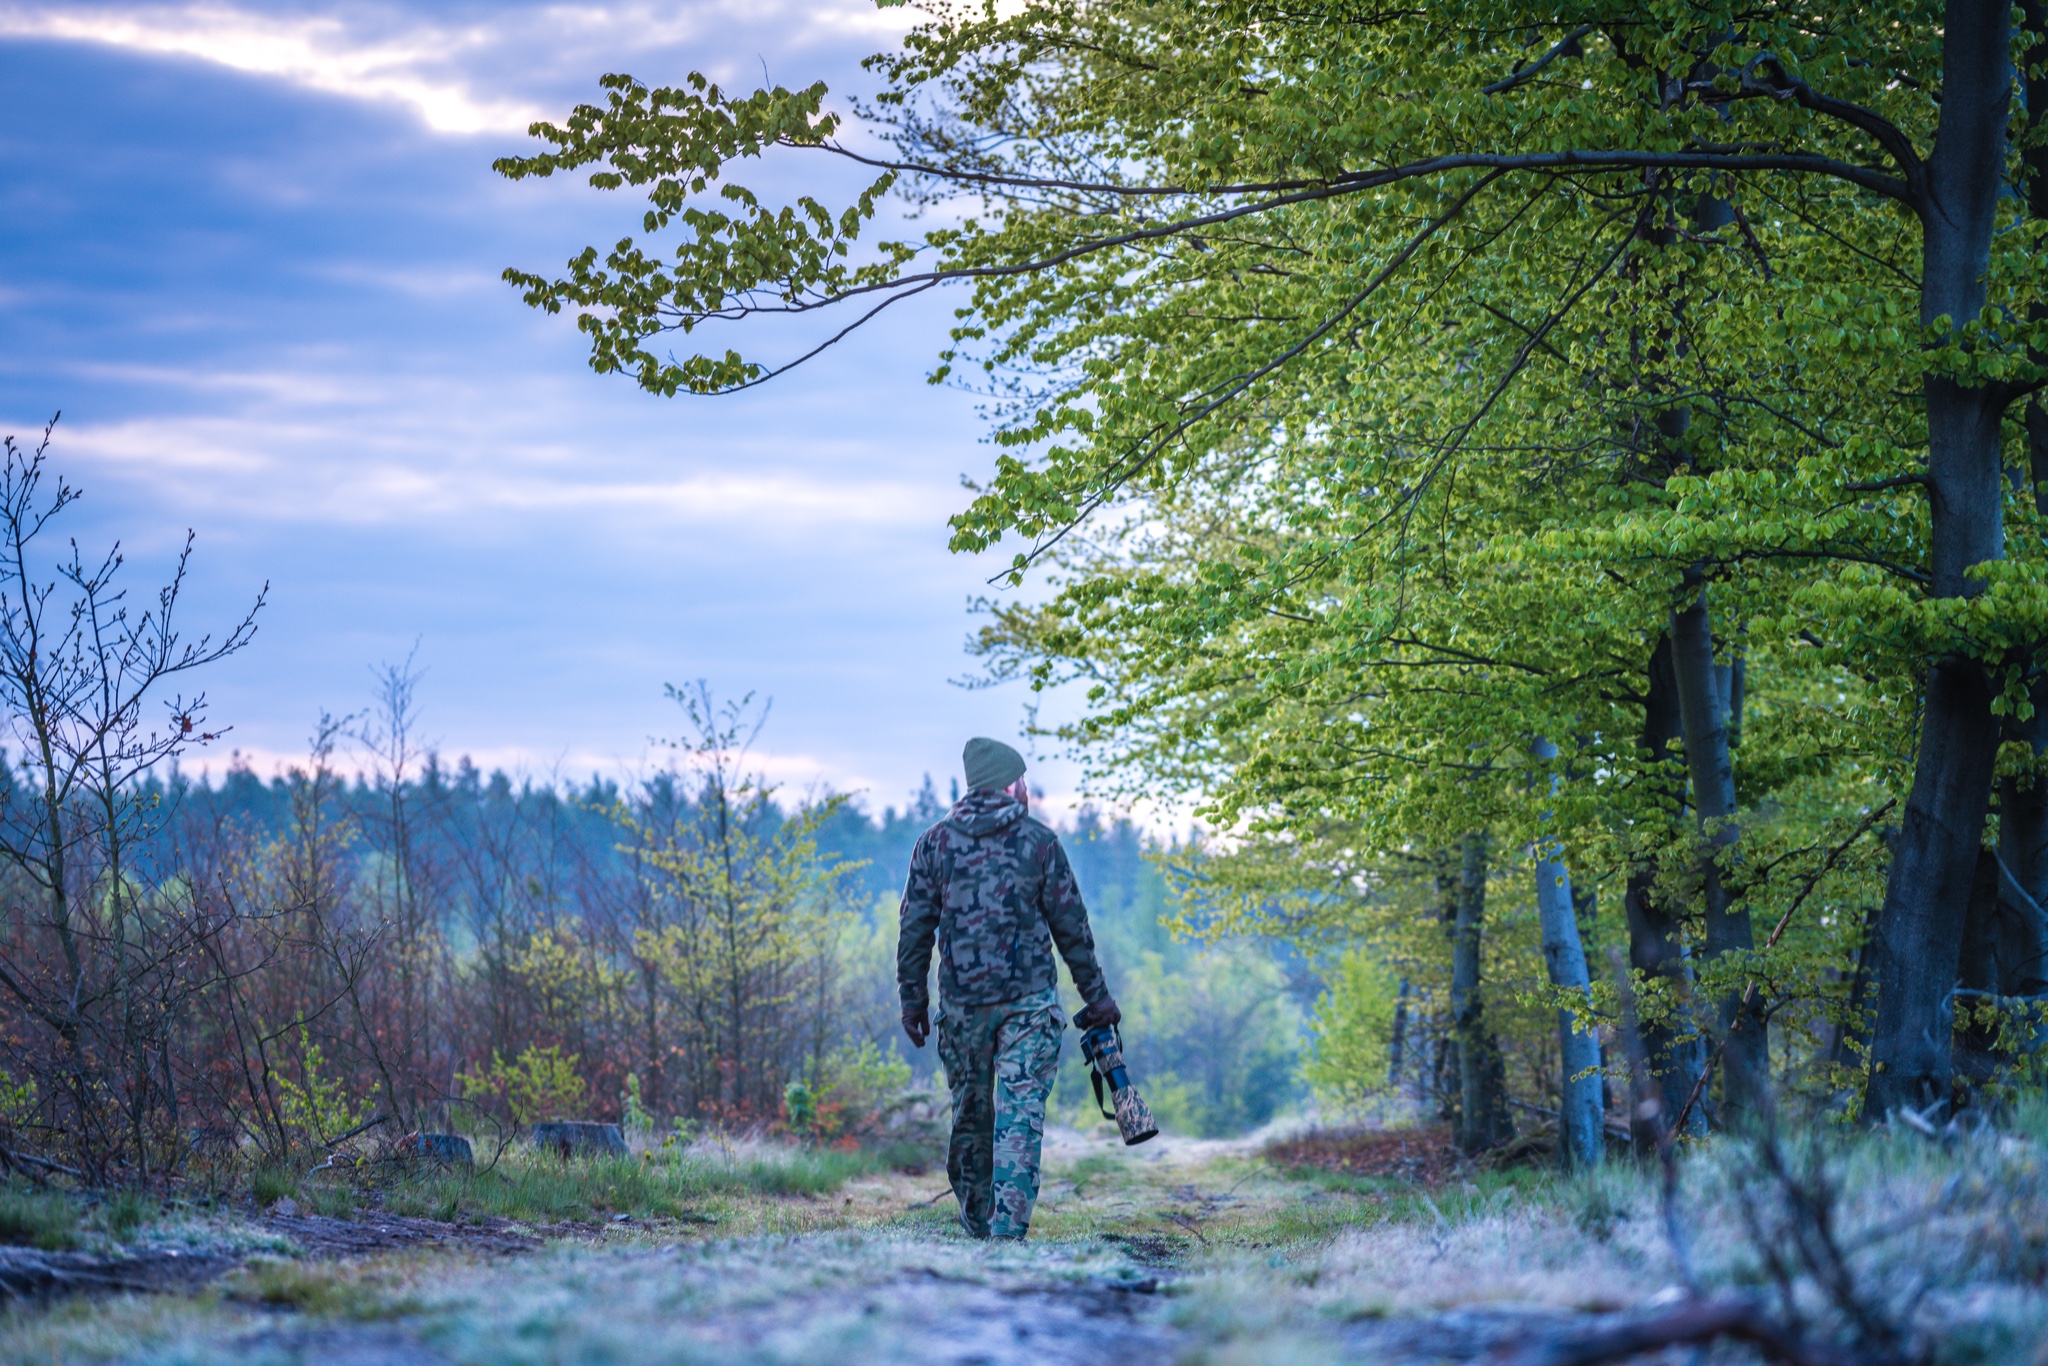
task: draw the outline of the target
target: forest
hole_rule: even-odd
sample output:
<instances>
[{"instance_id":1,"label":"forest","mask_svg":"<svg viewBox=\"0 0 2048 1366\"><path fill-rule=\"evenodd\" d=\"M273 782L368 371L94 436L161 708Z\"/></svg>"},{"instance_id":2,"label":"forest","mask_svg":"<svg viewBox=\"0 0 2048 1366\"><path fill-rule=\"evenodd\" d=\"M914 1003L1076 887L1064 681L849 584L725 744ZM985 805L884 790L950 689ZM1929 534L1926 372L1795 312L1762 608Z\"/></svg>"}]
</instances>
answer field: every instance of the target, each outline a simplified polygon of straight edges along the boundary
<instances>
[{"instance_id":1,"label":"forest","mask_svg":"<svg viewBox=\"0 0 2048 1366\"><path fill-rule=\"evenodd\" d=\"M373 672L374 693L360 713L318 716L304 761L266 780L234 757L219 784L181 772L173 749L204 704L177 699L172 736L141 729L151 676L133 661L203 662L243 643L178 645L173 583L153 618L127 619L111 573L75 598L84 609L47 635L50 583L20 579L8 600L33 605L6 625L22 703L21 762L6 767L4 852L13 884L6 964L5 1126L26 1159L75 1164L98 1180L150 1180L229 1151L287 1163L370 1122L513 1135L544 1116L617 1121L640 1133L783 1130L813 1141L870 1139L892 1104L934 1080L931 1054L913 1054L896 1030L895 907L913 841L947 811L932 784L874 819L846 796L784 802L746 766L768 710L749 696L721 704L708 685L669 689L681 730L668 767L631 786L597 776L582 785L519 782L419 746L422 674L411 659ZM1195 1134L1256 1128L1295 1096L1300 1007L1319 981L1304 968L1291 983L1271 955L1242 945L1198 946L1168 933L1164 847L1087 807L1065 835L1107 959L1138 1019L1157 1018L1143 1053L1168 1122ZM62 511L73 490L46 462L9 447L9 515L26 565L30 530ZM1060 1095L1077 1114L1086 1079L1074 1060ZM76 625L105 603L91 651Z\"/></svg>"},{"instance_id":2,"label":"forest","mask_svg":"<svg viewBox=\"0 0 2048 1366\"><path fill-rule=\"evenodd\" d=\"M515 183L566 176L630 203L619 238L504 277L531 309L573 316L593 369L679 403L787 384L897 301L945 288L956 303L929 377L980 397L994 447L949 525L954 550L1000 556L969 647L983 682L1034 692L1034 740L1081 758L1096 807L1063 832L1096 915L1136 1069L1174 1139L1153 1158L1071 1149L1040 1225L1057 1250L947 1264L989 1295L1108 1296L1127 1345L1188 1360L2040 1362L2048 927L2048 6L1964 0L1886 8L1317 4L937 1L916 7L861 94L618 73L495 168ZM303 768L192 787L163 762L209 723L184 700L152 731L139 703L246 637L183 643L159 614L103 626L104 574L72 556L69 617L20 565L55 501L10 446L0 670L18 758L6 801L8 1123L38 1161L106 1182L176 1169L210 1143L284 1162L386 1110L403 1127L503 1132L575 1108L688 1144L749 1129L848 1153L898 1142L928 1060L897 1043L889 905L913 835L944 808L934 785L878 819L846 797L780 805L745 763L757 712L681 687L676 769L636 788L519 786L413 749L414 674L395 666L365 717L322 720ZM832 1271L913 1317L931 1203L879 1184ZM808 1255L751 1243L704 1273L707 1322L745 1319L749 1277L803 1279ZM1150 842L1112 812L1143 800L1195 811L1193 837ZM810 1323L786 1359L881 1353L879 1338ZM1101 1139L1081 1070L1069 1058L1050 1115ZM606 1358L590 1325L560 1328L563 1358Z\"/></svg>"},{"instance_id":3,"label":"forest","mask_svg":"<svg viewBox=\"0 0 2048 1366\"><path fill-rule=\"evenodd\" d=\"M1509 5L1431 16L1204 6L1031 5L1014 14L941 6L870 67L885 84L855 123L826 107L823 86L729 94L702 78L652 87L622 74L563 122L535 124L547 150L498 162L514 179L581 173L599 191L645 195L643 231L548 274L506 272L530 306L576 310L593 365L661 394L730 392L777 377L816 351L760 360L701 339L738 326L752 355L788 347L787 314L828 313L857 345L859 325L893 300L956 283L967 292L932 380L978 386L1004 454L951 524L961 551L1015 546L1008 581L1050 591L987 603L977 649L992 677L1081 686L1089 701L1057 734L1090 757L1104 790L1192 797L1229 847L1204 864L1195 928L1308 942L1333 933L1383 972L1443 994L1453 1022L1460 1144L1505 1142L1533 1039L1504 1043L1511 1003L1540 995L1489 917L1487 894L1507 865L1534 882L1568 1141L1596 1161L1601 1028L1634 1013L1662 1117L1647 1126L1720 1130L1751 1121L1781 1097L1851 1117L1953 1116L2031 1078L2048 959L2039 521L2048 505L2043 313L2036 242L2048 209L2041 14L1955 4L1880 23L1650 10L1569 24ZM734 178L756 157L811 158L819 191L777 208ZM917 240L875 239L887 195L961 216ZM857 168L866 186L828 205L832 176Z\"/></svg>"}]
</instances>

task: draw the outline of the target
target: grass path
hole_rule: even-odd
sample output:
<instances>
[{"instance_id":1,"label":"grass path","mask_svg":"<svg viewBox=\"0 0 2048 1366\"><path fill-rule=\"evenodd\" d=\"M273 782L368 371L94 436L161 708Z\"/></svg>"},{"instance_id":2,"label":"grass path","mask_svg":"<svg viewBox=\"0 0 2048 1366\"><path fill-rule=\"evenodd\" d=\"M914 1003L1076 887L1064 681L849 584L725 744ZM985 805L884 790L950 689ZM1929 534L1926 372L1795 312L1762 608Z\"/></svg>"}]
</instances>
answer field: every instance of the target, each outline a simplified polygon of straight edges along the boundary
<instances>
[{"instance_id":1,"label":"grass path","mask_svg":"<svg viewBox=\"0 0 2048 1366\"><path fill-rule=\"evenodd\" d=\"M1277 1169L1250 1144L1166 1140L1137 1149L1066 1131L1050 1139L1045 1186L1029 1243L975 1244L958 1230L941 1173L686 1175L657 1180L646 1166L512 1169L468 1185L429 1182L386 1193L385 1208L215 1224L213 1236L166 1221L150 1237L233 1236L262 1254L198 1293L81 1297L46 1308L14 1308L0 1323L0 1362L338 1363L342 1366L596 1366L694 1362L758 1366L1007 1366L1098 1362L1110 1366L1477 1362L1525 1338L1652 1312L1678 1295L1678 1270L1661 1232L1652 1181L1627 1166L1581 1182L1530 1171L1460 1177L1427 1189L1403 1180ZM1910 1293L1942 1363L2048 1364L2034 1346L2048 1338L2048 1183L2038 1143L1992 1138L1951 1149L1873 1142L1845 1158L1844 1231L1905 1229L1904 1236L1864 1241L1873 1294ZM1735 1214L1746 1171L1733 1147L1695 1162L1685 1193L1698 1231L1691 1254L1712 1294L1760 1286L1754 1247ZM407 1218L420 1239L345 1256L290 1255L315 1218L363 1235ZM337 1210L335 1194L308 1191L308 1200ZM1988 1256L1987 1230L2009 1240Z\"/></svg>"},{"instance_id":2,"label":"grass path","mask_svg":"<svg viewBox=\"0 0 2048 1366\"><path fill-rule=\"evenodd\" d=\"M1385 1192L1323 1187L1274 1172L1249 1144L1168 1139L1127 1151L1111 1137L1055 1130L1048 1142L1046 1180L1031 1240L1022 1246L975 1244L958 1230L943 1172L866 1174L822 1190L775 1193L711 1183L686 1204L642 1188L632 1167L583 1169L579 1192L630 1208L584 1221L548 1221L570 1200L540 1168L460 1195L432 1184L396 1193L388 1205L456 1219L362 1209L322 1216L338 1197L311 1191L297 1213L252 1221L242 1238L342 1256L261 1255L202 1293L104 1296L11 1312L0 1330L0 1358L9 1361L344 1363L361 1366L536 1362L978 1363L982 1366L1053 1362L1162 1363L1184 1358L1212 1333L1180 1312L1217 1253L1281 1250L1389 1215Z\"/></svg>"}]
</instances>

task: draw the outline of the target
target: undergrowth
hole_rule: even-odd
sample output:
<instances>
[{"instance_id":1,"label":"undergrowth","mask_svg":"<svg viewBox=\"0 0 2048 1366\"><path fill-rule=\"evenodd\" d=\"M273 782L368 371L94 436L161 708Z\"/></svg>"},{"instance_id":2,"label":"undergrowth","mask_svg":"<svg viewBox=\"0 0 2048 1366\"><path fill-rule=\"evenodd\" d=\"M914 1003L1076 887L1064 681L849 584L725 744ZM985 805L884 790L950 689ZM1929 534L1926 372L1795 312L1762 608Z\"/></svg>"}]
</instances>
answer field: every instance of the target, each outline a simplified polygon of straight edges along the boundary
<instances>
[{"instance_id":1,"label":"undergrowth","mask_svg":"<svg viewBox=\"0 0 2048 1366\"><path fill-rule=\"evenodd\" d=\"M0 1243L32 1246L46 1251L76 1247L79 1212L73 1201L60 1193L39 1191L18 1185L10 1184L0 1188Z\"/></svg>"}]
</instances>

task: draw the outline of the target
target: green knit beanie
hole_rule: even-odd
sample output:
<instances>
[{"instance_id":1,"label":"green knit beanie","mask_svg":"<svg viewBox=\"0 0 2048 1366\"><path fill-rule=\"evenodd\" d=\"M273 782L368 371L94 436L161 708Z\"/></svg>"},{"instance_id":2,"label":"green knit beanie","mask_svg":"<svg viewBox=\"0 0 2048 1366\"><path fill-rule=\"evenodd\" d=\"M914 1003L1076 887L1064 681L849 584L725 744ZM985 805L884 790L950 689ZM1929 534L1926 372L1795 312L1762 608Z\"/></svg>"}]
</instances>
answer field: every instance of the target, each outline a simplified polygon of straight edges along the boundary
<instances>
[{"instance_id":1,"label":"green knit beanie","mask_svg":"<svg viewBox=\"0 0 2048 1366\"><path fill-rule=\"evenodd\" d=\"M997 740L977 736L966 743L963 754L966 784L970 790L1007 788L1024 774L1026 767L1025 760L1014 748Z\"/></svg>"}]
</instances>

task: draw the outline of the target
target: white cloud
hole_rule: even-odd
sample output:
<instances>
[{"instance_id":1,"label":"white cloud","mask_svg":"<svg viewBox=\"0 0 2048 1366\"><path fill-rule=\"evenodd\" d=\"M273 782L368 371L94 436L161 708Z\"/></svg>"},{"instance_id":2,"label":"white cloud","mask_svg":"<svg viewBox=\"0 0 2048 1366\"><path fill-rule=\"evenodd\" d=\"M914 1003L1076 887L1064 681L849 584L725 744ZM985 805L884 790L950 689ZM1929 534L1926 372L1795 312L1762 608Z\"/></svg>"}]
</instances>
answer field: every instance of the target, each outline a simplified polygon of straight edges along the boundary
<instances>
[{"instance_id":1,"label":"white cloud","mask_svg":"<svg viewBox=\"0 0 2048 1366\"><path fill-rule=\"evenodd\" d=\"M840 461L844 476L728 458L668 474L652 461L608 467L580 452L565 460L551 446L508 443L501 433L428 428L399 436L346 437L347 430L309 413L294 418L158 417L102 424L66 423L61 432L64 458L83 473L98 464L129 485L151 485L186 513L210 509L275 520L357 525L418 524L493 513L563 515L578 511L679 526L772 527L782 534L822 528L927 529L942 524L959 495L941 483L863 477L858 457ZM293 387L289 376L216 376L213 387Z\"/></svg>"},{"instance_id":2,"label":"white cloud","mask_svg":"<svg viewBox=\"0 0 2048 1366\"><path fill-rule=\"evenodd\" d=\"M480 25L454 29L420 25L383 38L361 38L338 18L326 16L272 17L233 7L205 4L178 6L98 6L18 4L0 8L0 35L98 43L148 53L188 56L350 97L408 104L436 131L458 133L521 129L543 114L537 105L478 91L459 75L435 71L450 60L491 45L493 36Z\"/></svg>"},{"instance_id":3,"label":"white cloud","mask_svg":"<svg viewBox=\"0 0 2048 1366\"><path fill-rule=\"evenodd\" d=\"M864 0L714 0L692 4L505 6L485 20L443 25L395 8L339 7L327 13L273 14L229 4L82 4L0 0L0 36L94 43L145 53L190 57L345 97L410 106L430 129L444 133L518 132L558 110L536 98L536 77L571 76L580 88L597 72L631 55L716 34L721 56L754 45L765 34L778 49L844 39L878 39L905 27L901 11L880 11Z\"/></svg>"}]
</instances>

